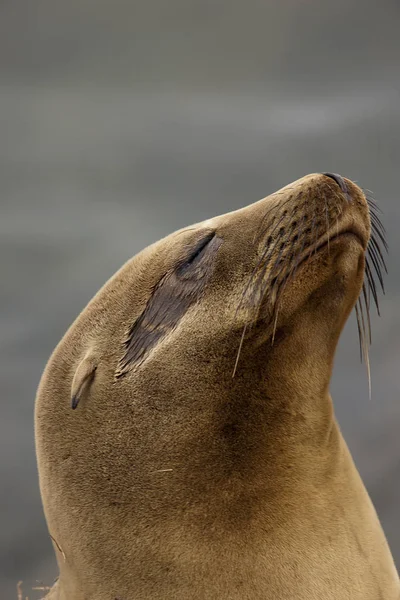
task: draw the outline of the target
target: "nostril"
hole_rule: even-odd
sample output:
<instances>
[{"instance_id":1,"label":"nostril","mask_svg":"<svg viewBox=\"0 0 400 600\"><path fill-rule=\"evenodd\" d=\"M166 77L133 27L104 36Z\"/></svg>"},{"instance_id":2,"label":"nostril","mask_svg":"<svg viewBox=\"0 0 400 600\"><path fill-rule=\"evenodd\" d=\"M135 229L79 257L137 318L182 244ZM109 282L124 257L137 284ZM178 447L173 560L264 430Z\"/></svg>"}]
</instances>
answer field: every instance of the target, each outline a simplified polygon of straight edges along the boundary
<instances>
[{"instance_id":1,"label":"nostril","mask_svg":"<svg viewBox=\"0 0 400 600\"><path fill-rule=\"evenodd\" d=\"M343 178L343 177L338 174L328 172L322 173L322 174L334 180L340 188L343 193L347 195L348 195L349 192L346 184Z\"/></svg>"}]
</instances>

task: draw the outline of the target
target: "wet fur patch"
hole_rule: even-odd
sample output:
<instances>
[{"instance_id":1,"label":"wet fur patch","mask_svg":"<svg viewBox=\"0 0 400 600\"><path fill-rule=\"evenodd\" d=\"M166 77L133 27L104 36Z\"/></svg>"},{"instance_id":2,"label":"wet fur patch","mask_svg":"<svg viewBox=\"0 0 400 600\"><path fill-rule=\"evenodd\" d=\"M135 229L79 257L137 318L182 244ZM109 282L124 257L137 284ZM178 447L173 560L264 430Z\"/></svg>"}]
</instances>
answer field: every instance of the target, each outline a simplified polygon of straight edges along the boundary
<instances>
[{"instance_id":1,"label":"wet fur patch","mask_svg":"<svg viewBox=\"0 0 400 600\"><path fill-rule=\"evenodd\" d=\"M182 261L170 272L165 275L156 286L143 312L130 329L124 344L125 352L119 363L115 377L120 378L135 366L143 362L154 347L164 338L173 331L191 306L199 300L211 275L215 257L223 240L210 233L196 244L189 257Z\"/></svg>"}]
</instances>

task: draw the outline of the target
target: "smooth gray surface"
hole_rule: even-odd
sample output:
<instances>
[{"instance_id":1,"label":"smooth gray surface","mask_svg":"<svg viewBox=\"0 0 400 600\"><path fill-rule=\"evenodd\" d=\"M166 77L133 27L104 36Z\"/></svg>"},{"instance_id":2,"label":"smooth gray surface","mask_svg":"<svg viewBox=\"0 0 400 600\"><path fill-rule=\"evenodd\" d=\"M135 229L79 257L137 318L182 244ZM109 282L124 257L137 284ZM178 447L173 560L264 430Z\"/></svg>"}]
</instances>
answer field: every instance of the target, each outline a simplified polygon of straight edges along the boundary
<instances>
[{"instance_id":1,"label":"smooth gray surface","mask_svg":"<svg viewBox=\"0 0 400 600\"><path fill-rule=\"evenodd\" d=\"M372 376L373 396L369 402L367 380L359 361L355 320L352 316L341 341L332 388L336 409L345 437L378 510L396 558L400 563L400 530L397 509L400 503L399 384L399 203L400 75L399 4L394 1L281 2L224 0L157 0L134 2L96 0L40 1L3 0L0 5L0 236L1 280L0 311L1 449L0 598L16 598L15 583L22 578L30 599L38 597L30 589L37 579L50 583L57 571L41 510L33 444L33 406L36 387L48 356L72 320L102 284L128 258L149 243L179 227L249 204L308 172L336 171L373 190L383 209L390 247L388 292L382 303L382 319L373 316Z\"/></svg>"}]
</instances>

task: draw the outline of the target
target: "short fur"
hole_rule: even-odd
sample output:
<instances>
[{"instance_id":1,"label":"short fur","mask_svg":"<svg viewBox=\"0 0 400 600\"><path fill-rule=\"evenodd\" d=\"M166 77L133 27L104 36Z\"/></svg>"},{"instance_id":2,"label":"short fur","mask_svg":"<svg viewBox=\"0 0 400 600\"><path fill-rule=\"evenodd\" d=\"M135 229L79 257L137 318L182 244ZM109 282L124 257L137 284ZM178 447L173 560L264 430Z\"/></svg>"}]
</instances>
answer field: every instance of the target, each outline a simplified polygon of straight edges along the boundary
<instances>
[{"instance_id":1,"label":"short fur","mask_svg":"<svg viewBox=\"0 0 400 600\"><path fill-rule=\"evenodd\" d=\"M365 255L371 231L370 211L363 192L348 179L342 186L327 176L314 173L254 204L170 235L134 257L99 291L57 346L44 372L36 402L36 439L41 491L47 521L61 573L47 599L68 600L376 600L399 600L399 579L377 516L335 420L329 388L335 349L344 325L359 296L364 281Z\"/></svg>"}]
</instances>

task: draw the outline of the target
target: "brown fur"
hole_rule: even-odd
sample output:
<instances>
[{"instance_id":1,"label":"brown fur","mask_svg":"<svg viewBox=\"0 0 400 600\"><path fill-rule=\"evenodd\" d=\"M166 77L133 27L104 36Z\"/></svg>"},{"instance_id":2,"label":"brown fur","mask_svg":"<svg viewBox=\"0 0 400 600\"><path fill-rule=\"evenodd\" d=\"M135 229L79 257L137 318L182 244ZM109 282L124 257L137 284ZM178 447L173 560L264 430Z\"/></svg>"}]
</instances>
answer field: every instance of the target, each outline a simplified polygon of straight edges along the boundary
<instances>
[{"instance_id":1,"label":"brown fur","mask_svg":"<svg viewBox=\"0 0 400 600\"><path fill-rule=\"evenodd\" d=\"M336 423L329 390L334 355L340 333L360 293L364 274L364 256L370 234L370 217L365 197L359 188L346 179L348 194L325 175L309 175L267 198L245 208L180 231L151 246L129 261L96 295L63 338L48 363L39 388L36 407L36 437L41 490L46 517L60 568L60 579L47 597L56 600L313 600L399 600L399 580L380 523ZM295 255L295 272L277 288L283 272ZM338 237L332 236L349 229L358 234Z\"/></svg>"}]
</instances>

